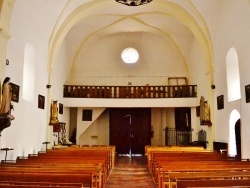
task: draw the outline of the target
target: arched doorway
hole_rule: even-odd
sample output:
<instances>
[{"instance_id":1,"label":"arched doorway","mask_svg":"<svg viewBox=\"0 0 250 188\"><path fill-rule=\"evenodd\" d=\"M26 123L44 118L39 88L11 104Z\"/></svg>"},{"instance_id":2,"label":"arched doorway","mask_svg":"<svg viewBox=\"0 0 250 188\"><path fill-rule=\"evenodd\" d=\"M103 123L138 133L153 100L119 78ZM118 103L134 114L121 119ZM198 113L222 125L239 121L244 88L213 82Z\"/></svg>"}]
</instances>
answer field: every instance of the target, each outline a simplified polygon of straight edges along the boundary
<instances>
[{"instance_id":1,"label":"arched doorway","mask_svg":"<svg viewBox=\"0 0 250 188\"><path fill-rule=\"evenodd\" d=\"M240 126L240 116L239 112L235 109L231 112L229 122L229 134L228 151L228 155L232 157L236 157L238 148L236 147L242 147L240 146L236 146L240 144L239 142L241 141L237 140L237 141L235 140L241 138L240 133L239 127L236 128L236 127L239 123ZM237 138L236 136L237 134ZM237 142L239 143L236 143Z\"/></svg>"},{"instance_id":2,"label":"arched doorway","mask_svg":"<svg viewBox=\"0 0 250 188\"><path fill-rule=\"evenodd\" d=\"M240 159L241 159L241 123L239 118L235 124L235 134L236 150L236 157Z\"/></svg>"}]
</instances>

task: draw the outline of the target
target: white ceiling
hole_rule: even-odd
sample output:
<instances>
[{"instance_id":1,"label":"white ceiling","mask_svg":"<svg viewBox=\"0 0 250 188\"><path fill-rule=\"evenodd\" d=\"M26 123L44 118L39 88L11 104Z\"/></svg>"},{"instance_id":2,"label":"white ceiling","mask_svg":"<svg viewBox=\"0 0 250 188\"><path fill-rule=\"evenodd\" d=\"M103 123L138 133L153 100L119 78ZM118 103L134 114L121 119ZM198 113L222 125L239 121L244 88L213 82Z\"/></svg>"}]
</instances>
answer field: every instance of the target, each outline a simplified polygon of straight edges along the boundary
<instances>
[{"instance_id":1,"label":"white ceiling","mask_svg":"<svg viewBox=\"0 0 250 188\"><path fill-rule=\"evenodd\" d=\"M105 63L109 61L119 61L118 57L123 48L131 46L137 48L140 54L140 58L144 64L143 68L151 72L150 66L146 66L149 60L159 64L163 64L163 59L169 57L170 52L180 64L188 66L188 59L192 43L196 40L201 44L201 49L206 50L205 54L209 54L209 42L206 40L209 36L206 25L203 19L202 14L196 7L200 7L199 1L177 0L154 0L149 4L133 7L128 6L115 2L115 0L95 0L89 1L79 0L72 3L66 4L61 16L62 26L60 31L66 33L61 40L66 40L68 51L68 55L71 62L71 70L70 79L78 77L85 74L88 76L91 70L86 68L86 63L91 61L91 66L96 68L100 67L100 61L109 67L114 65ZM159 71L159 75L169 75L169 72L163 72L161 66L156 66L154 77ZM159 58L159 54L154 53L158 51L167 57ZM117 57L112 59L106 57L101 53ZM105 75L105 68L102 66L102 74ZM95 52L96 60L90 54ZM101 75L99 71L92 75ZM112 73L108 72L106 75L112 76ZM113 75L118 75L116 70ZM140 74L148 74L145 71ZM182 74L187 74L187 70Z\"/></svg>"}]
</instances>

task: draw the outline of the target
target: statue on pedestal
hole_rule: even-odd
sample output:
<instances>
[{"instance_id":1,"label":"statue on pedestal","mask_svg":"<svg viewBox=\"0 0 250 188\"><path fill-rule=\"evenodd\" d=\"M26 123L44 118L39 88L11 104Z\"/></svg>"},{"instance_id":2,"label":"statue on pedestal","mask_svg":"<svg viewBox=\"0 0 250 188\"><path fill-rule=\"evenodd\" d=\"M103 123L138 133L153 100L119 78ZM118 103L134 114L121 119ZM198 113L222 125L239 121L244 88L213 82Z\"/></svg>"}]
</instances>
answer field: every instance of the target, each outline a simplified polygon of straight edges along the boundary
<instances>
[{"instance_id":1,"label":"statue on pedestal","mask_svg":"<svg viewBox=\"0 0 250 188\"><path fill-rule=\"evenodd\" d=\"M13 109L13 105L11 104L12 90L10 84L10 78L8 77L7 76L3 82L2 87L0 106L0 135L2 130L10 126L11 125L11 121L15 118L13 117L15 116L11 115L11 110Z\"/></svg>"},{"instance_id":2,"label":"statue on pedestal","mask_svg":"<svg viewBox=\"0 0 250 188\"><path fill-rule=\"evenodd\" d=\"M207 101L204 100L206 99L202 96L201 95L200 104L200 124L202 125L206 125L211 126L212 124L210 118L210 109Z\"/></svg>"},{"instance_id":3,"label":"statue on pedestal","mask_svg":"<svg viewBox=\"0 0 250 188\"><path fill-rule=\"evenodd\" d=\"M58 112L57 101L52 101L51 110L51 123L59 123L58 116Z\"/></svg>"}]
</instances>

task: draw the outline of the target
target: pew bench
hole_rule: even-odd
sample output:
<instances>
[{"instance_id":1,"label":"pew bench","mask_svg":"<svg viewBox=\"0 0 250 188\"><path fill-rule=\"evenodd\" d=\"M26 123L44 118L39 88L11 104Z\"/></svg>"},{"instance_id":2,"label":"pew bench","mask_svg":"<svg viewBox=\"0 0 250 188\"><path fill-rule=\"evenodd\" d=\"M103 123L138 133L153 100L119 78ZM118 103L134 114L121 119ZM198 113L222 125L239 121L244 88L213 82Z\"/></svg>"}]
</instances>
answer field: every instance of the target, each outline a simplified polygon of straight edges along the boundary
<instances>
[{"instance_id":1,"label":"pew bench","mask_svg":"<svg viewBox=\"0 0 250 188\"><path fill-rule=\"evenodd\" d=\"M172 161L172 160L176 161L176 160L180 161L181 160L227 160L231 159L226 156L226 155L218 153L219 152L186 152L188 151L182 152L166 152L161 151L157 152L153 152L149 155L151 156L147 158L148 167L151 171L153 165L156 163L157 159Z\"/></svg>"},{"instance_id":2,"label":"pew bench","mask_svg":"<svg viewBox=\"0 0 250 188\"><path fill-rule=\"evenodd\" d=\"M100 147L103 149L97 148L90 147L86 148L82 148L60 149L48 150L45 152L40 152L36 155L29 155L27 159L17 158L16 163L10 164L0 164L0 174L1 180L16 182L19 180L22 181L34 182L35 181L41 182L48 179L50 183L59 183L59 182L70 183L66 180L70 180L77 184L83 177L82 181L87 181L88 176L87 175L89 172L91 175L91 187L101 188L105 188L105 183L114 165L115 147L107 147L109 148ZM86 182L81 182L81 184L86 183L84 186L89 187ZM48 175L53 176L53 182ZM13 174L11 179L10 174ZM72 177L69 179L66 176ZM17 186L12 184L10 186ZM36 186L34 185L27 185L30 186ZM23 177L19 179L21 175Z\"/></svg>"},{"instance_id":3,"label":"pew bench","mask_svg":"<svg viewBox=\"0 0 250 188\"><path fill-rule=\"evenodd\" d=\"M19 160L17 164L26 165L31 166L29 165L42 166L46 166L54 168L56 168L60 167L61 169L66 168L64 169L70 168L74 168L85 169L95 167L97 172L99 172L99 174L102 174L102 178L103 183L105 183L110 173L110 172L106 166L104 160L84 160L83 158L83 161L73 160L39 160L33 161L25 159L20 162Z\"/></svg>"},{"instance_id":4,"label":"pew bench","mask_svg":"<svg viewBox=\"0 0 250 188\"><path fill-rule=\"evenodd\" d=\"M158 166L163 165L167 163L169 164L170 163L182 162L184 161L189 162L187 161L194 162L207 161L210 163L216 162L219 161L223 161L221 162L228 161L234 161L232 160L226 160L223 156L222 158L215 156L213 157L211 154L210 156L204 155L191 156L187 157L188 156L175 155L177 156L170 156L154 156L152 161L149 162L149 167L148 167L151 173L154 174L155 170Z\"/></svg>"},{"instance_id":5,"label":"pew bench","mask_svg":"<svg viewBox=\"0 0 250 188\"><path fill-rule=\"evenodd\" d=\"M81 174L77 174L59 173L61 174L53 173L32 173L26 172L28 173L23 173L3 172L5 173L0 172L1 181L15 182L49 182L53 184L60 183L78 183L82 184L82 187L89 187L89 188L93 187L92 184L92 175L91 173Z\"/></svg>"},{"instance_id":6,"label":"pew bench","mask_svg":"<svg viewBox=\"0 0 250 188\"><path fill-rule=\"evenodd\" d=\"M0 167L0 175L3 173L51 173L55 173L60 174L64 173L71 174L79 174L90 173L92 174L93 184L96 187L101 187L105 184L106 180L103 171L100 167L96 166L88 165L74 165L68 164L64 165L58 164L60 165L48 165L40 163L42 164L34 166L30 165L7 165Z\"/></svg>"},{"instance_id":7,"label":"pew bench","mask_svg":"<svg viewBox=\"0 0 250 188\"><path fill-rule=\"evenodd\" d=\"M246 171L242 170L233 171L227 170L213 170L215 171L210 170L209 171L195 172L196 171L192 172L170 172L164 177L163 178L161 185L158 187L164 187L175 188L176 186L176 180L179 179L198 179L205 178L209 179L216 178L228 178L230 177L231 179L236 178L245 178L245 177L249 178L250 176L250 170Z\"/></svg>"},{"instance_id":8,"label":"pew bench","mask_svg":"<svg viewBox=\"0 0 250 188\"><path fill-rule=\"evenodd\" d=\"M82 186L84 185L80 183L62 183L44 182L29 182L9 181L0 181L0 188L24 187L33 188L86 188Z\"/></svg>"},{"instance_id":9,"label":"pew bench","mask_svg":"<svg viewBox=\"0 0 250 188\"><path fill-rule=\"evenodd\" d=\"M169 174L172 173L178 173L180 177L186 175L182 173L188 173L194 175L194 173L219 173L217 174L222 173L228 171L228 172L233 171L238 172L240 175L241 171L243 174L250 174L250 168L242 167L227 166L223 166L219 165L220 166L201 165L203 166L192 166L174 167L166 167L168 168L163 167L162 170L157 176L156 182L157 182L159 188L161 188L167 185L167 186L171 184L174 178L169 177ZM244 172L244 173L242 172L243 170Z\"/></svg>"},{"instance_id":10,"label":"pew bench","mask_svg":"<svg viewBox=\"0 0 250 188\"><path fill-rule=\"evenodd\" d=\"M87 169L79 168L59 168L57 167L53 168L49 167L43 168L45 167L37 168L27 168L21 167L23 168L18 168L4 167L6 168L1 168L0 175L4 173L13 173L13 174L17 173L21 174L32 173L41 173L54 174L52 173L61 174L92 174L92 181L93 187L102 187L102 186L104 183L103 175L94 168L85 168Z\"/></svg>"},{"instance_id":11,"label":"pew bench","mask_svg":"<svg viewBox=\"0 0 250 188\"><path fill-rule=\"evenodd\" d=\"M179 188L202 187L218 187L235 186L248 186L249 188L250 183L250 179L218 179L200 180L192 180L188 179L184 180L180 179L177 179L176 182L176 186Z\"/></svg>"}]
</instances>

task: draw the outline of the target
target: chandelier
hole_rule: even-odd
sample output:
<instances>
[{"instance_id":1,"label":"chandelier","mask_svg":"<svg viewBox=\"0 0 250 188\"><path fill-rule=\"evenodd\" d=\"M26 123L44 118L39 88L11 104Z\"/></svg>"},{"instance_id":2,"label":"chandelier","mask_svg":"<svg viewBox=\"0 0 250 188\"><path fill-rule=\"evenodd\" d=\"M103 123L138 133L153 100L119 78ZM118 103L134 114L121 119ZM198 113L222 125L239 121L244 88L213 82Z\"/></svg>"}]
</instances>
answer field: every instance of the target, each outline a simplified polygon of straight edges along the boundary
<instances>
[{"instance_id":1,"label":"chandelier","mask_svg":"<svg viewBox=\"0 0 250 188\"><path fill-rule=\"evenodd\" d=\"M115 0L116 2L129 6L137 6L149 3L154 0Z\"/></svg>"}]
</instances>

